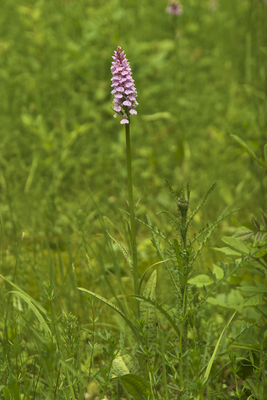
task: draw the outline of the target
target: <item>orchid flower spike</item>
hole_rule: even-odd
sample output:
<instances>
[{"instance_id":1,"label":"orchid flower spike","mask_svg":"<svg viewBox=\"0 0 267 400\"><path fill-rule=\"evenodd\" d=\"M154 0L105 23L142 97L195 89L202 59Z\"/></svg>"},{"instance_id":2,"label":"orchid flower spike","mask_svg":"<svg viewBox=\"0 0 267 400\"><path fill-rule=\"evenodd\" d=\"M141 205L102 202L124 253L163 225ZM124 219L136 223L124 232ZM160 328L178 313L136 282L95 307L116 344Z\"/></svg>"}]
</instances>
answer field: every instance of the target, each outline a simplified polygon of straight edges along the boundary
<instances>
[{"instance_id":1,"label":"orchid flower spike","mask_svg":"<svg viewBox=\"0 0 267 400\"><path fill-rule=\"evenodd\" d=\"M182 8L179 2L177 1L170 1L168 8L166 9L167 13L171 14L176 16L181 14L182 12Z\"/></svg>"},{"instance_id":2,"label":"orchid flower spike","mask_svg":"<svg viewBox=\"0 0 267 400\"><path fill-rule=\"evenodd\" d=\"M116 117L119 113L122 117L121 124L129 124L130 120L130 114L137 114L135 108L138 104L137 100L136 102L137 93L132 75L132 72L128 61L124 52L125 51L121 51L120 45L114 52L112 65L111 70L113 75L111 79L113 89L111 93L115 95L115 97L113 101L115 114L114 117Z\"/></svg>"}]
</instances>

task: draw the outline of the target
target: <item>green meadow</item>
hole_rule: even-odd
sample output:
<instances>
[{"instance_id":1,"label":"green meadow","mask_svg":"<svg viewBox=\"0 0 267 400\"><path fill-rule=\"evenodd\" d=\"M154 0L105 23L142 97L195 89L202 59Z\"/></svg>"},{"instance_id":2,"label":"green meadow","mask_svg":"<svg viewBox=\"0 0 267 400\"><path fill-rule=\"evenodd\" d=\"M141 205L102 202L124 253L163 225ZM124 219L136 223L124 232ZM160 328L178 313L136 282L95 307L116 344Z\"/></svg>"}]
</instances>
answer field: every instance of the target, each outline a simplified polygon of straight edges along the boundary
<instances>
[{"instance_id":1,"label":"green meadow","mask_svg":"<svg viewBox=\"0 0 267 400\"><path fill-rule=\"evenodd\" d=\"M267 4L265 0L181 0L182 13L176 17L166 12L168 0L1 0L0 13L0 399L141 399L260 399L267 399L267 233ZM128 189L124 127L114 115L110 68L113 54L119 45L124 50L131 67L138 96L137 115L131 116L132 167L139 277L144 298L137 301L129 261L132 243L128 203ZM180 314L173 283L176 279L184 283L182 274L170 280L165 260L174 256L168 245L184 260L179 237L177 199L189 183L190 197L188 216L197 207L215 181L216 186L188 227L188 237L193 241L187 259L190 268L187 310ZM137 302L149 320L157 318L154 343L144 351L145 333L136 313ZM134 375L125 360L126 356L139 361L141 366ZM147 376L141 364L153 352L152 361ZM227 206L229 216L213 227L214 222ZM194 239L202 228L209 232L201 247L201 238ZM140 340L134 341L129 329L131 320ZM187 341L181 333L188 324ZM93 292L96 296L80 291L78 287ZM206 302L197 315L202 299ZM114 309L116 305L127 319ZM97 296L103 296L108 302L101 301Z\"/></svg>"}]
</instances>

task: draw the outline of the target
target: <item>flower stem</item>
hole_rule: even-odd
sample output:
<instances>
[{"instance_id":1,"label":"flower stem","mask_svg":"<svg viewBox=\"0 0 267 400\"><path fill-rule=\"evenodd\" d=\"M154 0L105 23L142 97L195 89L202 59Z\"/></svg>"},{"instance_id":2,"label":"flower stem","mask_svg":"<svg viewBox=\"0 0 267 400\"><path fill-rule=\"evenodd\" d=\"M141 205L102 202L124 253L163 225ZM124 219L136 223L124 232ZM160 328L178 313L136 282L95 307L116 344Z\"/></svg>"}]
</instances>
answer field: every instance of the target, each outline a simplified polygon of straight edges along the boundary
<instances>
[{"instance_id":1,"label":"flower stem","mask_svg":"<svg viewBox=\"0 0 267 400\"><path fill-rule=\"evenodd\" d=\"M127 164L128 186L128 198L130 210L130 214L131 228L130 237L132 249L133 265L134 289L134 294L138 296L138 274L137 251L136 237L135 220L135 213L133 200L132 179L131 155L130 131L130 124L125 124L126 142ZM139 303L137 299L135 299L135 314L138 319L139 317Z\"/></svg>"}]
</instances>

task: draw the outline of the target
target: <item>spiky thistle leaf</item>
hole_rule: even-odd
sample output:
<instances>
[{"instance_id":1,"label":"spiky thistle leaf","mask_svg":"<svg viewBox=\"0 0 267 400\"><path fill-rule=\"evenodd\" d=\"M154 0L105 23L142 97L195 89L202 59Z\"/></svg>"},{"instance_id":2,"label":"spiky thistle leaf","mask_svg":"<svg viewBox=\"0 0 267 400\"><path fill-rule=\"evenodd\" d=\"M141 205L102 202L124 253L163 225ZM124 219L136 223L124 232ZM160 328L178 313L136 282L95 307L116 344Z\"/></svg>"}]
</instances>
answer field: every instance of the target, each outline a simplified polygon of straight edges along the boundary
<instances>
[{"instance_id":1,"label":"spiky thistle leaf","mask_svg":"<svg viewBox=\"0 0 267 400\"><path fill-rule=\"evenodd\" d=\"M192 214L188 220L187 224L187 228L188 227L190 223L193 219L194 217L200 209L204 204L209 196L215 188L217 186L217 182L215 182L210 188L207 192L203 198L201 202L197 207L192 213Z\"/></svg>"},{"instance_id":2,"label":"spiky thistle leaf","mask_svg":"<svg viewBox=\"0 0 267 400\"><path fill-rule=\"evenodd\" d=\"M173 190L170 184L166 178L165 180L166 184L175 201L176 203L178 202L178 198L174 191Z\"/></svg>"}]
</instances>

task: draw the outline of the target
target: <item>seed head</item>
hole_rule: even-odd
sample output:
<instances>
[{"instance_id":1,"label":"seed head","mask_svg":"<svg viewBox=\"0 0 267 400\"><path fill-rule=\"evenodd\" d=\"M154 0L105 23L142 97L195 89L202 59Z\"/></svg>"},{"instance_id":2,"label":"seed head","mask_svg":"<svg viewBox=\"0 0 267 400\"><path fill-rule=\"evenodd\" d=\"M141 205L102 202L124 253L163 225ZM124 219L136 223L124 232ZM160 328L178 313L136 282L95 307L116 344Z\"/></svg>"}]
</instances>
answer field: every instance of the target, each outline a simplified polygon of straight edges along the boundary
<instances>
[{"instance_id":1,"label":"seed head","mask_svg":"<svg viewBox=\"0 0 267 400\"><path fill-rule=\"evenodd\" d=\"M115 97L113 101L115 114L114 117L116 117L119 113L122 117L121 124L129 124L130 114L137 114L135 107L139 104L136 100L137 93L132 76L132 72L128 61L125 55L120 46L118 46L114 52L112 65L111 69L113 76L111 79L113 89L111 93L115 95Z\"/></svg>"},{"instance_id":2,"label":"seed head","mask_svg":"<svg viewBox=\"0 0 267 400\"><path fill-rule=\"evenodd\" d=\"M166 9L167 13L171 14L176 16L181 14L182 12L182 8L179 2L177 1L170 1L168 8Z\"/></svg>"},{"instance_id":3,"label":"seed head","mask_svg":"<svg viewBox=\"0 0 267 400\"><path fill-rule=\"evenodd\" d=\"M178 207L184 206L188 207L188 204L189 202L187 198L183 198L183 196L180 196L178 199L178 204L177 202Z\"/></svg>"}]
</instances>

